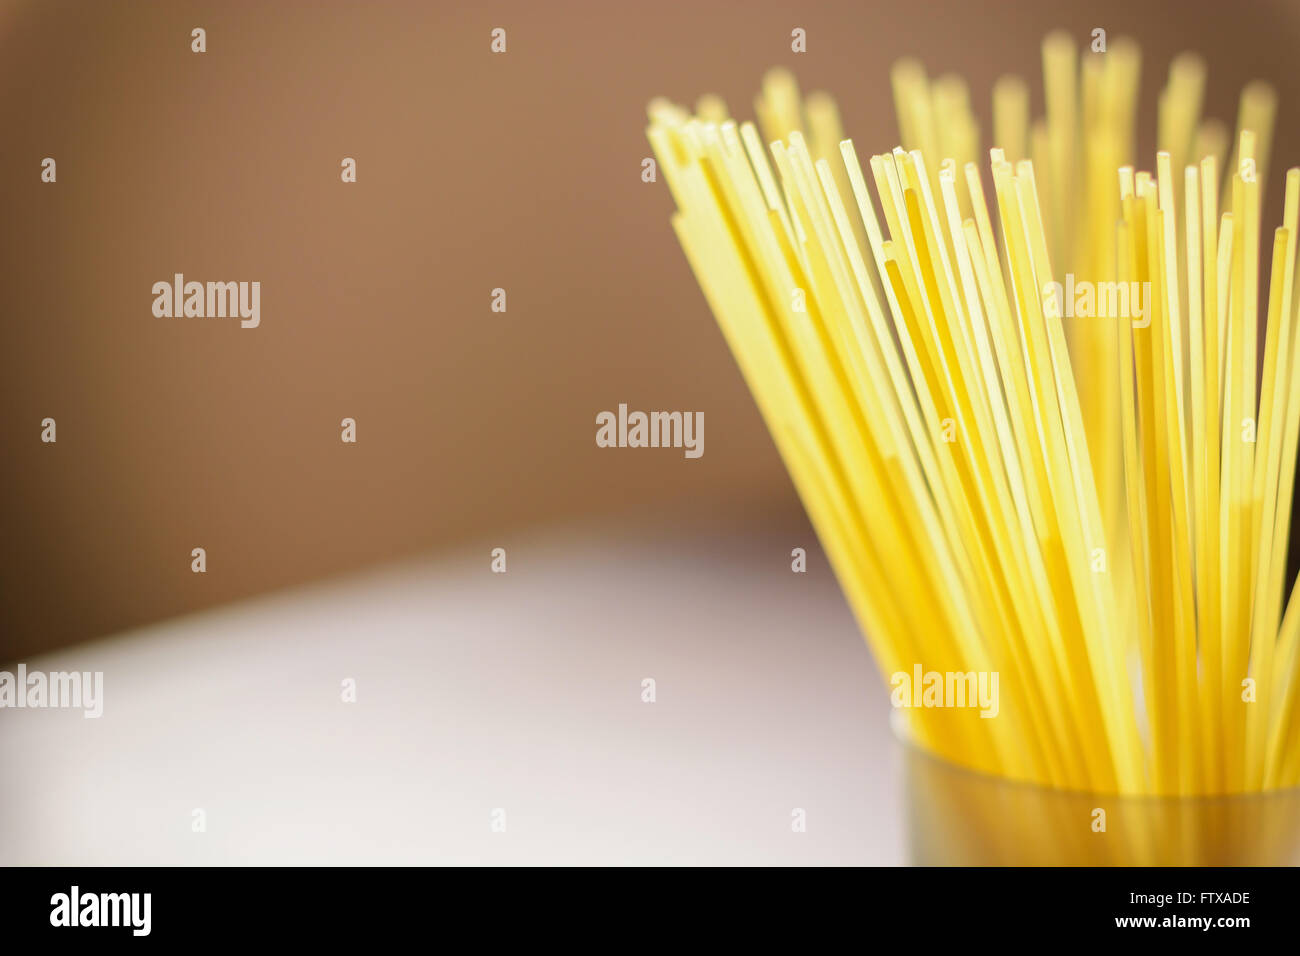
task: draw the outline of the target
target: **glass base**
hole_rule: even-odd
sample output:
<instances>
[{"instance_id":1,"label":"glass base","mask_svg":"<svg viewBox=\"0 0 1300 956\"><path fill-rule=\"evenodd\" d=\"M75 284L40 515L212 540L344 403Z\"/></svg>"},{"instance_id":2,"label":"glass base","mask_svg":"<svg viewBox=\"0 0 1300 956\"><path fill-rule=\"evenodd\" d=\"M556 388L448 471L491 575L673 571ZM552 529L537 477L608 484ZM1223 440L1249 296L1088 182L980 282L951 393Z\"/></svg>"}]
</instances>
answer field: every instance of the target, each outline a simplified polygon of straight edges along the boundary
<instances>
[{"instance_id":1,"label":"glass base","mask_svg":"<svg viewBox=\"0 0 1300 956\"><path fill-rule=\"evenodd\" d=\"M1004 780L953 765L904 740L909 852L913 866L1267 866L1300 865L1300 790L1292 789L1245 795L1202 797L1129 797L1069 792Z\"/></svg>"}]
</instances>

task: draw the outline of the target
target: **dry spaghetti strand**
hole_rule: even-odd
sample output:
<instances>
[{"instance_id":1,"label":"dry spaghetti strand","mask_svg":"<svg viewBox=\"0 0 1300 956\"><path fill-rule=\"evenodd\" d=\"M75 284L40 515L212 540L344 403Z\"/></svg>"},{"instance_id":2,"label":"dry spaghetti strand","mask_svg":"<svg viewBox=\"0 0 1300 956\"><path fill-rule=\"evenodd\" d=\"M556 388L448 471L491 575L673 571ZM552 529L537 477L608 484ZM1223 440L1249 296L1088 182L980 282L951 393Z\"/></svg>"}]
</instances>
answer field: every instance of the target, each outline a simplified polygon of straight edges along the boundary
<instances>
[{"instance_id":1,"label":"dry spaghetti strand","mask_svg":"<svg viewBox=\"0 0 1300 956\"><path fill-rule=\"evenodd\" d=\"M1272 90L1256 82L1243 93L1236 137L1201 115L1207 66L1191 54L1175 59L1159 100L1155 174L1133 167L1140 55L1133 41L1120 39L1100 58L1058 32L1043 43L1046 118L1032 121L1024 82L1004 76L993 89L994 145L983 174L977 161L980 136L965 83L952 75L932 81L917 61L901 61L891 75L903 146L860 161L829 95L803 95L788 71L769 73L755 104L759 124L734 122L719 98L703 97L695 115L661 100L651 104L648 134L677 205L672 225L792 476L912 737L939 756L992 774L1064 788L1131 794L1205 794L1300 785L1300 608L1284 577L1300 429L1299 168L1286 172L1284 218L1266 252L1260 249L1261 208L1276 106ZM974 694L981 678L999 677L997 709L931 702L909 682L920 672Z\"/></svg>"}]
</instances>

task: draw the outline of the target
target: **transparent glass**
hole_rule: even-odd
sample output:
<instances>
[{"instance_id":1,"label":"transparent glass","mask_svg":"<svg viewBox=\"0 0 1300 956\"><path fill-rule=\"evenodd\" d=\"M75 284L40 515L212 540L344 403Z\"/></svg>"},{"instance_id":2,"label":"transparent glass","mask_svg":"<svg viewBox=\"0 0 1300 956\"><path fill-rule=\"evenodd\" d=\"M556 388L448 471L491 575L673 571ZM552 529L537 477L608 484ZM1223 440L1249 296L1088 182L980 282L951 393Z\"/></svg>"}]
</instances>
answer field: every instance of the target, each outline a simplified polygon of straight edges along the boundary
<instances>
[{"instance_id":1,"label":"transparent glass","mask_svg":"<svg viewBox=\"0 0 1300 956\"><path fill-rule=\"evenodd\" d=\"M1234 796L1181 798L1109 796L1065 791L1007 781L953 765L904 740L909 854L914 865L1016 865L1039 866L1072 865L1213 866L1300 865L1300 789Z\"/></svg>"}]
</instances>

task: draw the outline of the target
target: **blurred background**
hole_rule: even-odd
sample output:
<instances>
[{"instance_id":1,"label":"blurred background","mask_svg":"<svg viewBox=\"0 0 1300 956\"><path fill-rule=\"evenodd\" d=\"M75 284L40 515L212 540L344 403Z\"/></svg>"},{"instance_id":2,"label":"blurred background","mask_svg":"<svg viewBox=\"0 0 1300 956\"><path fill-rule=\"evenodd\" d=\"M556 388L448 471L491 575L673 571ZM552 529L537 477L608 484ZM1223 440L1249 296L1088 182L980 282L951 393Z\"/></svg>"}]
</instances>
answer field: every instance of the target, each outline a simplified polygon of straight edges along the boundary
<instances>
[{"instance_id":1,"label":"blurred background","mask_svg":"<svg viewBox=\"0 0 1300 956\"><path fill-rule=\"evenodd\" d=\"M1280 107L1264 223L1279 217L1283 170L1298 161L1300 5L1282 0L1052 3L709 2L645 7L572 2L7 2L0 3L0 197L4 320L0 328L4 526L0 551L0 667L55 651L46 666L110 669L107 715L90 733L78 714L5 713L0 756L16 761L72 753L67 787L0 787L8 818L50 823L0 833L0 857L29 862L325 860L334 811L287 829L274 808L306 806L332 760L370 768L337 799L409 810L442 785L500 765L454 735L405 740L400 720L495 735L513 771L480 794L485 805L544 766L583 800L612 783L673 810L622 856L653 861L675 839L702 860L773 859L739 820L776 817L781 840L797 793L757 808L737 796L800 773L842 824L802 861L900 860L901 838L873 827L871 812L891 819L884 694L774 449L672 233L667 185L641 182L646 102L659 94L687 104L712 91L746 118L765 69L791 66L804 89L830 90L860 151L890 148L897 136L887 71L897 56L918 55L931 73L962 73L987 132L992 81L1010 71L1029 80L1033 115L1042 113L1039 42L1051 28L1134 36L1144 51L1139 149L1152 163L1155 99L1174 53L1198 49L1210 63L1205 113L1234 124L1241 86L1261 76L1278 88ZM596 448L595 414L619 407L703 411L705 455ZM180 272L197 281L260 280L262 323L153 317L151 284ZM150 809L187 819L215 786L246 815L240 839L196 850L150 841ZM348 846L357 860L480 859L482 850L390 823ZM635 749L639 679L663 668L692 683L669 735ZM555 736L510 732L502 670L545 687L520 714L550 713ZM339 729L338 677L370 673L368 723ZM618 705L562 682L586 668L620 688ZM402 684L406 672L441 674L442 705L422 711L427 686ZM650 786L638 769L676 757L678 771ZM508 586L489 573L489 549L509 552ZM789 574L790 549L811 551L807 577ZM515 860L556 859L557 844L543 841ZM507 29L507 54L488 51L492 28ZM57 159L57 185L40 182L42 158ZM807 30L808 53L790 52L792 28ZM357 444L339 441L343 417L356 419ZM57 444L40 442L43 418L57 419ZM342 158L356 158L357 183L340 182ZM190 52L192 28L206 29L207 53ZM194 547L207 549L207 573L190 572ZM507 312L491 311L492 289L506 289ZM132 781L169 774L173 790ZM200 716L156 735L192 707Z\"/></svg>"},{"instance_id":2,"label":"blurred background","mask_svg":"<svg viewBox=\"0 0 1300 956\"><path fill-rule=\"evenodd\" d=\"M551 522L728 514L743 524L802 514L795 494L669 227L672 203L665 184L641 182L646 102L658 94L686 103L714 91L745 117L766 68L790 65L805 88L832 90L859 149L885 149L897 139L887 69L900 54L918 54L931 72L962 72L986 126L992 81L1004 71L1024 74L1041 113L1039 42L1048 29L1065 26L1083 43L1094 26L1138 37L1143 49L1143 156L1151 153L1155 96L1175 52L1196 48L1210 61L1206 113L1234 123L1240 87L1260 75L1277 85L1281 103L1269 194L1276 206L1285 167L1300 159L1300 129L1287 121L1300 97L1300 78L1291 66L1300 26L1296 3L1143 2L1049 3L706 3L648 9L590 3L40 2L0 4L4 306L1 434L6 528L0 555L0 661L379 562ZM626 401L631 409L703 410L707 424L705 456L597 449L594 415ZM152 316L152 283L179 272L198 280L261 280L262 326ZM489 32L505 26L509 52L491 55ZM192 575L190 550L207 548L209 572ZM357 420L357 445L339 441L341 418ZM58 444L41 444L40 421L57 419ZM790 52L792 27L808 31L808 53ZM190 29L207 29L207 53L190 52ZM358 182L340 182L341 158L357 159ZM56 186L39 179L44 156L58 160ZM490 312L492 288L507 290L507 313Z\"/></svg>"}]
</instances>

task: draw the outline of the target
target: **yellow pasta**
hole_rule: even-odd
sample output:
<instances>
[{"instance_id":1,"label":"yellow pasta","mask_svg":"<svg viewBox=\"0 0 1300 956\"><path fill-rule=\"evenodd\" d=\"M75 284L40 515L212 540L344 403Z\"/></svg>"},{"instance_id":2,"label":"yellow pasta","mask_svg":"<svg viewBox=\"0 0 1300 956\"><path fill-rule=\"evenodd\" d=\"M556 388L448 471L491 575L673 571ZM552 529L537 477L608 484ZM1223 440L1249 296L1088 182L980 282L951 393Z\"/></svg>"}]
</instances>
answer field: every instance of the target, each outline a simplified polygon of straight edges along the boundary
<instances>
[{"instance_id":1,"label":"yellow pasta","mask_svg":"<svg viewBox=\"0 0 1300 956\"><path fill-rule=\"evenodd\" d=\"M1001 777L1093 793L1184 795L1252 792L1300 785L1300 609L1285 576L1300 420L1296 270L1300 169L1286 172L1283 221L1263 250L1259 232L1275 106L1272 90L1257 82L1243 93L1235 138L1201 115L1207 68L1195 55L1177 57L1159 101L1154 173L1134 168L1140 53L1127 39L1096 55L1057 32L1043 42L1046 117L1031 122L1025 83L1006 76L992 90L994 144L983 170L976 162L980 136L963 80L930 79L917 61L901 61L891 75L903 146L860 160L828 95L803 96L788 71L772 71L755 103L758 123L732 121L720 99L703 97L695 114L660 100L651 104L648 135L677 206L672 225L794 481L879 666L898 694L905 675L946 675L950 685L989 674L997 709L941 700L898 709L908 735L946 760Z\"/></svg>"}]
</instances>

